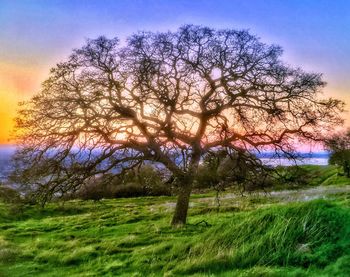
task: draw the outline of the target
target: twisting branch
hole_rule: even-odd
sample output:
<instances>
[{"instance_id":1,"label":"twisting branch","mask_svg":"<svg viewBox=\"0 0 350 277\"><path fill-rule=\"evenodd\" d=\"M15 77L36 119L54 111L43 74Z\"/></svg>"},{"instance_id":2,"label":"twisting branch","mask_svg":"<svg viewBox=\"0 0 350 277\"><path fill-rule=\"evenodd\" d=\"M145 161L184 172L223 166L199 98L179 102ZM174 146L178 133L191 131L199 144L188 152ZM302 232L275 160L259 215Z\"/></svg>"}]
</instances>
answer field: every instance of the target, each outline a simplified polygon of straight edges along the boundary
<instances>
[{"instance_id":1,"label":"twisting branch","mask_svg":"<svg viewBox=\"0 0 350 277\"><path fill-rule=\"evenodd\" d=\"M310 73L285 65L281 60L282 50L279 46L265 44L247 31L231 30L215 30L199 26L185 25L175 32L158 33L142 32L129 37L125 46L119 46L119 40L102 37L88 41L82 48L74 50L69 58L52 69L49 77L43 84L41 91L22 107L17 118L17 142L22 146L17 155L17 180L36 188L44 203L54 195L77 188L88 178L97 174L112 172L116 173L126 168L131 168L145 161L157 163L168 169L178 180L182 180L183 201L187 206L192 183L201 159L207 152L222 147L234 149L240 148L262 150L266 148L278 150L293 149L292 141L298 138L309 140L320 139L320 131L325 132L341 122L339 115L344 104L335 99L321 100L317 97L325 84L320 74ZM187 207L182 213L187 214Z\"/></svg>"}]
</instances>

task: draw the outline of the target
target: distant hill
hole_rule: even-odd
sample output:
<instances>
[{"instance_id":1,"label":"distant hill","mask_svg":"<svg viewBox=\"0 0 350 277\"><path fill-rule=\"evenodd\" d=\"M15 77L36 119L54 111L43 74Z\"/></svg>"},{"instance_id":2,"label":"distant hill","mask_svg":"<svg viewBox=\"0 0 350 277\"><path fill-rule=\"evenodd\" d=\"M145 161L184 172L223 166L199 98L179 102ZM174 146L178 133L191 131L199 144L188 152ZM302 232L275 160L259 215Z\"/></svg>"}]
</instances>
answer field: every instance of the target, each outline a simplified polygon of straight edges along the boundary
<instances>
[{"instance_id":1,"label":"distant hill","mask_svg":"<svg viewBox=\"0 0 350 277\"><path fill-rule=\"evenodd\" d=\"M0 143L0 159L4 153L4 155L9 155L13 154L16 148L16 146L14 145L1 145Z\"/></svg>"},{"instance_id":2,"label":"distant hill","mask_svg":"<svg viewBox=\"0 0 350 277\"><path fill-rule=\"evenodd\" d=\"M15 145L0 145L0 181L3 180L10 169L9 163L12 155L14 154L16 147ZM324 165L328 163L329 153L324 151L319 152L304 152L298 153L300 158L305 161L300 164L315 164ZM288 161L282 156L280 160L282 161L277 163L276 157L274 152L260 152L262 153L256 154L258 158L262 159L263 162L267 164L274 165L282 164L283 165L289 165L293 164Z\"/></svg>"},{"instance_id":3,"label":"distant hill","mask_svg":"<svg viewBox=\"0 0 350 277\"><path fill-rule=\"evenodd\" d=\"M300 152L296 154L301 158L329 158L329 152L324 151L321 151L317 152ZM258 153L255 155L259 158L274 158L276 157L276 153L274 152L260 152L262 153ZM281 154L281 157L286 157L286 155Z\"/></svg>"},{"instance_id":4,"label":"distant hill","mask_svg":"<svg viewBox=\"0 0 350 277\"><path fill-rule=\"evenodd\" d=\"M9 164L11 157L14 153L16 148L14 145L0 145L0 181L4 181L5 177L9 171L10 170L10 166Z\"/></svg>"},{"instance_id":5,"label":"distant hill","mask_svg":"<svg viewBox=\"0 0 350 277\"><path fill-rule=\"evenodd\" d=\"M15 152L16 146L12 145L0 145L0 162L3 161L8 161L14 153Z\"/></svg>"}]
</instances>

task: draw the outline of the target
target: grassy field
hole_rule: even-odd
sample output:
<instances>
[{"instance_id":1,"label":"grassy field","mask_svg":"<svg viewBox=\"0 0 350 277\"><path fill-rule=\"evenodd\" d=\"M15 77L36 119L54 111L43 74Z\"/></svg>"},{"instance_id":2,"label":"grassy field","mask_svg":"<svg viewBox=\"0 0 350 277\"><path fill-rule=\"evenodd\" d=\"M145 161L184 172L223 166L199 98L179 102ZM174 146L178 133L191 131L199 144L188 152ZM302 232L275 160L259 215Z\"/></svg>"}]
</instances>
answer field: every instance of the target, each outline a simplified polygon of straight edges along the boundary
<instances>
[{"instance_id":1,"label":"grassy field","mask_svg":"<svg viewBox=\"0 0 350 277\"><path fill-rule=\"evenodd\" d=\"M342 175L338 174L343 172L339 167L331 165L327 166L309 165L301 166L301 168L305 170L306 174L310 176L310 181L309 185L312 186L316 186L323 185L321 186L334 185L348 185L350 184L350 180L346 177Z\"/></svg>"},{"instance_id":2,"label":"grassy field","mask_svg":"<svg viewBox=\"0 0 350 277\"><path fill-rule=\"evenodd\" d=\"M188 226L181 229L171 229L169 225L175 201L175 197L157 197L105 200L99 202L87 201L71 201L64 203L53 203L43 210L33 207L25 207L23 213L11 215L5 205L0 205L0 276L350 276L350 189L342 183L335 186L331 186L326 190L319 188L317 200L306 201L305 196L316 190L312 188L297 191L282 191L277 193L248 195L243 197L226 194L222 195L221 208L217 209L215 198L211 194L203 195L192 196ZM322 182L328 185L333 185L329 180L333 175L326 178Z\"/></svg>"}]
</instances>

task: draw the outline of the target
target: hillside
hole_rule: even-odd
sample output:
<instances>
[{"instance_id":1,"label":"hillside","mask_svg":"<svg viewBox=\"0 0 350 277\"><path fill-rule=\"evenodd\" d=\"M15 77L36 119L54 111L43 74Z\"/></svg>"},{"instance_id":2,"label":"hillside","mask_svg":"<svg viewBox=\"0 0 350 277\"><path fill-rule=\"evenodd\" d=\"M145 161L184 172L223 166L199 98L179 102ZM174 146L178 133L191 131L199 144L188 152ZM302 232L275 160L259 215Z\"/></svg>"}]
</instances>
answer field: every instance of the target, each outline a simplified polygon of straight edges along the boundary
<instances>
[{"instance_id":1,"label":"hillside","mask_svg":"<svg viewBox=\"0 0 350 277\"><path fill-rule=\"evenodd\" d=\"M193 195L188 226L182 229L171 229L169 224L174 205L175 197L157 197L105 200L99 202L85 201L74 201L50 204L45 210L39 210L32 207L26 207L21 215L8 215L5 206L0 211L0 276L198 276L350 276L350 188L346 186L319 187L318 200L308 201L316 197L304 198L315 187L298 191L281 191L267 195L257 194L234 198L228 194L223 196L219 212L213 195Z\"/></svg>"}]
</instances>

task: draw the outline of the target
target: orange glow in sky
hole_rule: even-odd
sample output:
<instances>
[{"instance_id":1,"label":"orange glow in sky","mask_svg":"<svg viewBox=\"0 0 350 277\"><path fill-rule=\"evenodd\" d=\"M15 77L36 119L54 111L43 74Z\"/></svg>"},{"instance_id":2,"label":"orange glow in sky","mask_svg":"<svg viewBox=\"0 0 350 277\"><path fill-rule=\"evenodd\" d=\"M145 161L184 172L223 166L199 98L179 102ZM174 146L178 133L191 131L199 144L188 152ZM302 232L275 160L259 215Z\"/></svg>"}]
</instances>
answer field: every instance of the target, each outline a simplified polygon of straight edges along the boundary
<instances>
[{"instance_id":1,"label":"orange glow in sky","mask_svg":"<svg viewBox=\"0 0 350 277\"><path fill-rule=\"evenodd\" d=\"M20 66L12 64L0 63L0 144L4 144L11 143L10 136L14 126L14 119L18 106L18 102L29 99L32 94L39 89L41 80L38 79L41 77L37 68L30 66Z\"/></svg>"},{"instance_id":2,"label":"orange glow in sky","mask_svg":"<svg viewBox=\"0 0 350 277\"><path fill-rule=\"evenodd\" d=\"M27 100L40 89L40 85L48 76L49 68L55 66L56 62L64 61L73 48L80 48L86 38L95 38L101 35L105 35L110 38L117 36L123 41L126 37L140 30L158 31L175 30L180 26L186 24L202 25L217 28L247 29L261 38L262 42L280 44L284 50L283 60L292 65L299 66L307 71L324 73L324 80L329 83L325 89L325 97L338 98L350 104L350 28L350 1L309 1L280 1L276 0L254 1L235 0L169 1L154 1L146 0L138 1L104 0L98 1L88 0L84 1L66 0L55 1L37 0L18 1L12 0L0 0L0 144L11 143L10 136L14 123L17 107L17 102ZM344 114L345 119L350 116Z\"/></svg>"}]
</instances>

